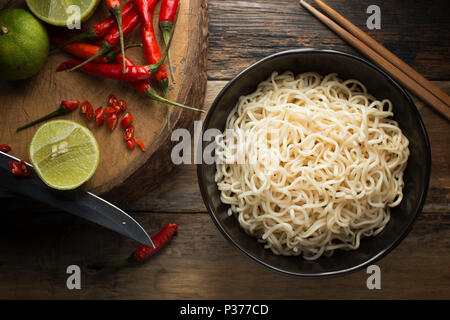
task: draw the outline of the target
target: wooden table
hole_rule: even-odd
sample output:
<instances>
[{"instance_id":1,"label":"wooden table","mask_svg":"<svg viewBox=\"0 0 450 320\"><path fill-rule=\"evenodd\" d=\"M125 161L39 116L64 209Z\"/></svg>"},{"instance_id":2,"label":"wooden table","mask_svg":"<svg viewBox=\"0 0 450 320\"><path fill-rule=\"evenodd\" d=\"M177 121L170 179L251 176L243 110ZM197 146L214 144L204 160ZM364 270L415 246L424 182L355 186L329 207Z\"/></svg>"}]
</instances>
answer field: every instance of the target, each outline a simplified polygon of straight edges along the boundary
<instances>
[{"instance_id":1,"label":"wooden table","mask_svg":"<svg viewBox=\"0 0 450 320\"><path fill-rule=\"evenodd\" d=\"M417 299L450 298L450 210L449 206L450 176L448 155L450 148L449 123L419 101L415 99L430 136L433 157L432 175L426 206L410 234L394 251L377 263L381 270L381 290L368 290L366 284L368 276L365 270L336 278L324 279L295 279L274 273L252 262L229 244L216 228L205 209L197 184L195 165L184 165L177 167L157 190L133 203L126 203L125 208L152 234L171 221L180 225L178 236L163 250L143 265L99 275L91 273L87 266L92 264L110 262L126 257L136 246L134 242L103 228L65 213L52 210L38 203L10 197L0 199L1 216L0 249L0 298L101 299L348 299ZM208 87L205 103L208 108L220 89L243 68L269 54L288 49L303 47L333 49L355 54L356 52L299 6L296 0L268 1L210 0ZM450 85L448 1L399 1L381 0L376 3L381 9L381 29L367 32L429 79L450 94ZM326 2L342 13L352 22L366 31L367 8L374 1L338 0ZM80 265L82 274L81 290L67 290L66 285L66 268L73 264Z\"/></svg>"}]
</instances>

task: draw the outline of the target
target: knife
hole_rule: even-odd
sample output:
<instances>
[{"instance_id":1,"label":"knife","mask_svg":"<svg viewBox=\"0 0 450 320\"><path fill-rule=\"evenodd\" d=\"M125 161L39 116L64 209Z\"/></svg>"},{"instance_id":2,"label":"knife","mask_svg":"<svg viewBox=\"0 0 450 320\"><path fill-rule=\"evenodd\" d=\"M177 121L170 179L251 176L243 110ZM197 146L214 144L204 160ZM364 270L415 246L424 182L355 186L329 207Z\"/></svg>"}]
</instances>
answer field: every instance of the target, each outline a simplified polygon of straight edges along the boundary
<instances>
[{"instance_id":1,"label":"knife","mask_svg":"<svg viewBox=\"0 0 450 320\"><path fill-rule=\"evenodd\" d=\"M16 193L21 194L90 221L119 233L137 241L142 244L155 247L150 237L140 224L125 212L119 208L92 193L79 189L64 191L53 189L49 187L40 179L36 173L26 178L14 176L10 170L9 161L21 161L18 159L0 151L0 186L4 187ZM30 167L32 168L32 165L25 163Z\"/></svg>"}]
</instances>

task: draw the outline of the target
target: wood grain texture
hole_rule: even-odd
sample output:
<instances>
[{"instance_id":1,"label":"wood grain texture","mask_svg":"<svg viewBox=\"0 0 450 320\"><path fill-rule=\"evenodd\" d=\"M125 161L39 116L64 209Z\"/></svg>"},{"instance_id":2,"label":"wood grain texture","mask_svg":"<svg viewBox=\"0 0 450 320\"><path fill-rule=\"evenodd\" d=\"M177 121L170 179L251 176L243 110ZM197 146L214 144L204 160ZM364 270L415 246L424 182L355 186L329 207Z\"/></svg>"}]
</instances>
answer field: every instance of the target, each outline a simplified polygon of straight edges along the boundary
<instances>
[{"instance_id":1,"label":"wood grain texture","mask_svg":"<svg viewBox=\"0 0 450 320\"><path fill-rule=\"evenodd\" d=\"M136 201L125 203L124 206L152 235L168 222L178 223L180 227L178 235L168 246L143 265L99 276L91 274L87 265L114 261L126 257L136 246L135 242L83 220L38 204L0 195L0 209L2 220L0 236L0 299L22 298L81 299L354 299L450 299L450 174L448 156L450 148L450 124L421 102L414 98L428 131L432 150L432 173L426 204L411 232L395 250L378 262L382 273L381 290L368 290L366 286L367 275L365 269L342 277L327 279L294 279L276 274L252 262L229 244L219 232L206 212L198 189L195 165L177 166L159 187ZM268 54L285 49L297 48L298 44L355 53L333 33L300 8L296 0L268 1L209 0L210 11L208 69L209 78L205 103L206 109L227 81L249 64ZM393 1L383 0L376 3L382 10L382 30L367 32L432 81L446 92L450 93L450 68L448 64L449 22L445 10L447 1ZM342 0L326 1L365 31L366 7L374 3L370 1ZM66 267L71 264L79 264L82 269L82 290L72 291L65 289Z\"/></svg>"},{"instance_id":2,"label":"wood grain texture","mask_svg":"<svg viewBox=\"0 0 450 320\"><path fill-rule=\"evenodd\" d=\"M136 128L136 138L144 141L147 150L144 154L137 148L132 151L128 150L123 140L123 132L119 125L111 134L106 126L97 129L94 121L89 122L77 111L63 118L76 121L91 129L99 142L100 152L100 163L94 176L83 187L97 194L101 194L112 200L121 194L121 199L136 199L157 186L173 166L170 157L170 151L173 144L170 140L171 133L167 130L166 111L163 105L139 94L127 83L95 77L81 72L55 72L58 65L70 57L64 53L51 54L45 66L37 76L22 82L2 82L0 88L3 114L0 118L0 141L12 146L12 154L22 159L28 160L28 145L37 127L33 127L16 133L15 128L56 109L61 100L89 100L94 107L105 106L108 95L112 92L128 102L128 109L133 115L133 123ZM206 1L198 0L189 0L180 5L180 12L171 50L176 83L171 85L169 98L184 104L202 107L206 85L207 25L207 10ZM178 108L171 107L171 123L174 129L190 126L200 113ZM144 51L135 49L127 52L128 56L137 64L145 64ZM139 26L126 39L128 43L139 43L141 38ZM101 5L95 15L90 21L98 21L109 14ZM161 43L159 28L154 26ZM156 18L159 11L159 4L155 11Z\"/></svg>"},{"instance_id":3,"label":"wood grain texture","mask_svg":"<svg viewBox=\"0 0 450 320\"><path fill-rule=\"evenodd\" d=\"M382 273L381 290L368 290L366 286L367 275L365 269L343 277L325 279L298 279L276 274L251 261L224 239L207 214L173 214L167 213L137 214L133 215L149 232L154 233L169 222L178 223L180 227L177 236L161 251L144 264L138 266L101 274L94 274L90 266L114 262L126 258L135 247L136 243L112 232L67 214L57 212L38 215L30 213L2 215L2 231L0 235L0 299L24 299L33 298L64 299L282 299L417 299L450 298L450 258L448 251L450 240L448 233L450 226L450 216L431 213L421 215L411 233L394 251L377 263ZM82 274L81 290L67 290L65 284L67 277L66 268L73 264L80 266Z\"/></svg>"},{"instance_id":4,"label":"wood grain texture","mask_svg":"<svg viewBox=\"0 0 450 320\"><path fill-rule=\"evenodd\" d=\"M210 45L208 75L210 79L221 80L231 78L248 65L267 55L284 50L302 48L332 49L358 55L359 54L325 26L314 18L295 0L263 1L246 1L228 0L226 1L210 1L211 18L209 47ZM407 0L386 1L356 0L327 0L327 4L344 15L347 19L360 28L430 80L448 80L450 74L449 53L450 39L448 18L449 2L445 0L428 1L424 0L414 1L414 6ZM366 21L369 16L366 12L368 5L377 4L381 10L381 30L367 30Z\"/></svg>"}]
</instances>

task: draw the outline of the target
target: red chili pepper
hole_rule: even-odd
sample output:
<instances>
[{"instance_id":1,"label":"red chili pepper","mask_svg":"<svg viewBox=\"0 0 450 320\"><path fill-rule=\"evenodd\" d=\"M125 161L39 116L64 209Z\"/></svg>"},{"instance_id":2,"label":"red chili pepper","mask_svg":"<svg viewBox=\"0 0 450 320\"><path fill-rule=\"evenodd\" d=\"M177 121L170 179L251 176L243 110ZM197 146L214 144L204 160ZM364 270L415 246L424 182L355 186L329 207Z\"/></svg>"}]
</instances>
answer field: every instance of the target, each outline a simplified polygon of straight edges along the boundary
<instances>
[{"instance_id":1,"label":"red chili pepper","mask_svg":"<svg viewBox=\"0 0 450 320\"><path fill-rule=\"evenodd\" d=\"M103 38L107 34L113 29L117 27L117 24L114 17L109 17L96 24L91 27L84 32L75 36L69 40L62 43L57 47L61 48L67 45L76 41L80 41L88 39L92 39ZM129 1L123 5L121 12L123 17L128 16L131 12L135 12L135 6L134 1Z\"/></svg>"},{"instance_id":2,"label":"red chili pepper","mask_svg":"<svg viewBox=\"0 0 450 320\"><path fill-rule=\"evenodd\" d=\"M99 51L100 47L96 45L88 43L78 41L74 41L62 47L64 51L84 60L89 58L94 55ZM65 37L53 34L50 35L52 42L58 44L62 44L66 41L67 37ZM108 63L108 58L101 56L92 61L94 62L99 63Z\"/></svg>"},{"instance_id":3,"label":"red chili pepper","mask_svg":"<svg viewBox=\"0 0 450 320\"><path fill-rule=\"evenodd\" d=\"M128 127L132 121L133 119L133 117L131 113L127 112L124 116L121 121L121 125L124 129Z\"/></svg>"},{"instance_id":4,"label":"red chili pepper","mask_svg":"<svg viewBox=\"0 0 450 320\"><path fill-rule=\"evenodd\" d=\"M27 177L31 175L31 171L30 170L24 161L20 160L19 162L11 161L9 161L9 163L10 169L12 174L16 176L22 176Z\"/></svg>"},{"instance_id":5,"label":"red chili pepper","mask_svg":"<svg viewBox=\"0 0 450 320\"><path fill-rule=\"evenodd\" d=\"M80 104L80 102L78 101L70 101L62 100L61 103L66 113L69 113L76 109Z\"/></svg>"},{"instance_id":6,"label":"red chili pepper","mask_svg":"<svg viewBox=\"0 0 450 320\"><path fill-rule=\"evenodd\" d=\"M204 112L203 110L188 106L172 101L160 96L156 91L156 90L152 88L148 80L142 80L140 81L132 82L133 87L140 93L152 99L153 100L183 108L191 110L200 112ZM127 67L131 67L135 66L132 60L126 57L126 63ZM116 57L116 62L117 64L117 59L121 59L120 55Z\"/></svg>"},{"instance_id":7,"label":"red chili pepper","mask_svg":"<svg viewBox=\"0 0 450 320\"><path fill-rule=\"evenodd\" d=\"M9 153L7 152L11 151L11 147L9 145L5 144L0 144L0 151L2 152Z\"/></svg>"},{"instance_id":8,"label":"red chili pepper","mask_svg":"<svg viewBox=\"0 0 450 320\"><path fill-rule=\"evenodd\" d=\"M132 150L136 145L136 142L134 138L130 138L130 139L126 141L126 145L128 149Z\"/></svg>"},{"instance_id":9,"label":"red chili pepper","mask_svg":"<svg viewBox=\"0 0 450 320\"><path fill-rule=\"evenodd\" d=\"M22 176L22 172L21 167L20 167L18 162L10 161L8 161L11 173L16 176Z\"/></svg>"},{"instance_id":10,"label":"red chili pepper","mask_svg":"<svg viewBox=\"0 0 450 320\"><path fill-rule=\"evenodd\" d=\"M144 141L138 140L136 142L138 146L139 146L143 153L144 151L145 153L145 146L143 142Z\"/></svg>"},{"instance_id":11,"label":"red chili pepper","mask_svg":"<svg viewBox=\"0 0 450 320\"><path fill-rule=\"evenodd\" d=\"M154 64L158 62L162 57L156 37L153 26L153 14L156 4L159 0L135 0L141 20L141 34L142 40L144 47L145 56L148 64ZM155 80L160 81L167 80L167 75L164 64L162 64L158 71L154 75ZM163 92L168 89L168 82L167 84L167 88L162 88Z\"/></svg>"},{"instance_id":12,"label":"red chili pepper","mask_svg":"<svg viewBox=\"0 0 450 320\"><path fill-rule=\"evenodd\" d=\"M133 260L139 262L143 262L151 256L157 252L171 239L178 229L178 225L169 223L156 235L152 239L152 241L155 246L155 249L149 246L143 245L138 248L130 257L129 259L133 261Z\"/></svg>"},{"instance_id":13,"label":"red chili pepper","mask_svg":"<svg viewBox=\"0 0 450 320\"><path fill-rule=\"evenodd\" d=\"M117 45L120 40L119 28L114 28L106 35L101 44L99 51L88 59L82 62L71 67L68 71L73 71L82 67L98 57L106 54L112 50L115 45ZM124 37L129 34L136 27L139 22L139 16L137 12L131 11L127 16L123 17L123 24L122 22L123 30L122 29ZM122 65L120 69L123 73L129 72L129 70Z\"/></svg>"},{"instance_id":14,"label":"red chili pepper","mask_svg":"<svg viewBox=\"0 0 450 320\"><path fill-rule=\"evenodd\" d=\"M108 116L112 114L116 113L116 109L113 107L109 106L105 108L104 111L104 116Z\"/></svg>"},{"instance_id":15,"label":"red chili pepper","mask_svg":"<svg viewBox=\"0 0 450 320\"><path fill-rule=\"evenodd\" d=\"M134 137L135 129L135 127L131 124L125 129L124 134L124 140L127 141Z\"/></svg>"},{"instance_id":16,"label":"red chili pepper","mask_svg":"<svg viewBox=\"0 0 450 320\"><path fill-rule=\"evenodd\" d=\"M107 105L110 106L114 106L116 105L118 100L116 96L112 93L110 93L108 97Z\"/></svg>"},{"instance_id":17,"label":"red chili pepper","mask_svg":"<svg viewBox=\"0 0 450 320\"><path fill-rule=\"evenodd\" d=\"M159 25L165 44L167 45L170 39L170 37L176 18L180 5L180 0L162 0L160 9L159 18ZM174 77L174 73L172 69L170 50L168 53L168 63L170 71L172 82L175 82Z\"/></svg>"},{"instance_id":18,"label":"red chili pepper","mask_svg":"<svg viewBox=\"0 0 450 320\"><path fill-rule=\"evenodd\" d=\"M118 119L118 117L116 113L112 113L106 120L106 122L108 127L111 132L114 130L117 125Z\"/></svg>"},{"instance_id":19,"label":"red chili pepper","mask_svg":"<svg viewBox=\"0 0 450 320\"><path fill-rule=\"evenodd\" d=\"M123 27L122 20L122 13L120 0L105 0L106 5L115 19L116 20L119 34L119 39L121 52L122 56L125 56L124 41ZM125 66L125 61L123 57L122 61L123 71L124 72L126 71Z\"/></svg>"},{"instance_id":20,"label":"red chili pepper","mask_svg":"<svg viewBox=\"0 0 450 320\"><path fill-rule=\"evenodd\" d=\"M134 82L142 80L146 80L151 77L151 73L149 69L150 66L133 66L135 67L126 66L126 73L122 73L122 66L118 65L87 63L77 60L70 60L61 64L57 69L58 72L61 71L78 66L83 65L80 69L85 72L91 74L106 78L131 82Z\"/></svg>"},{"instance_id":21,"label":"red chili pepper","mask_svg":"<svg viewBox=\"0 0 450 320\"><path fill-rule=\"evenodd\" d=\"M127 104L125 100L119 100L118 102L118 106L119 106L121 111L126 111L127 109Z\"/></svg>"},{"instance_id":22,"label":"red chili pepper","mask_svg":"<svg viewBox=\"0 0 450 320\"><path fill-rule=\"evenodd\" d=\"M88 119L90 122L94 117L94 108L92 108L92 105L91 107L87 109L86 114L85 113L86 119Z\"/></svg>"},{"instance_id":23,"label":"red chili pepper","mask_svg":"<svg viewBox=\"0 0 450 320\"><path fill-rule=\"evenodd\" d=\"M94 113L95 113L95 117L97 126L101 126L103 124L104 120L104 113L103 106L102 108L101 106L97 108Z\"/></svg>"},{"instance_id":24,"label":"red chili pepper","mask_svg":"<svg viewBox=\"0 0 450 320\"><path fill-rule=\"evenodd\" d=\"M80 106L80 113L85 115L90 107L91 109L92 107L92 106L90 102L88 101L83 101Z\"/></svg>"},{"instance_id":25,"label":"red chili pepper","mask_svg":"<svg viewBox=\"0 0 450 320\"><path fill-rule=\"evenodd\" d=\"M160 60L162 55L161 54L153 27L153 15L156 4L159 0L135 0L141 19L141 35L144 46L144 50L147 62L148 64L153 64ZM163 64L160 69L154 74L154 77L162 91L164 98L168 99L168 77ZM169 55L169 49L173 28L171 28L168 33L166 49ZM170 123L170 110L166 104L167 121L169 130L171 130ZM176 21L178 10L175 10L175 13L173 17L173 21Z\"/></svg>"},{"instance_id":26,"label":"red chili pepper","mask_svg":"<svg viewBox=\"0 0 450 320\"><path fill-rule=\"evenodd\" d=\"M80 105L80 101L70 101L62 100L59 107L54 111L40 118L29 123L18 128L17 128L16 132L32 126L36 124L47 120L54 117L67 114L71 112L75 109Z\"/></svg>"}]
</instances>

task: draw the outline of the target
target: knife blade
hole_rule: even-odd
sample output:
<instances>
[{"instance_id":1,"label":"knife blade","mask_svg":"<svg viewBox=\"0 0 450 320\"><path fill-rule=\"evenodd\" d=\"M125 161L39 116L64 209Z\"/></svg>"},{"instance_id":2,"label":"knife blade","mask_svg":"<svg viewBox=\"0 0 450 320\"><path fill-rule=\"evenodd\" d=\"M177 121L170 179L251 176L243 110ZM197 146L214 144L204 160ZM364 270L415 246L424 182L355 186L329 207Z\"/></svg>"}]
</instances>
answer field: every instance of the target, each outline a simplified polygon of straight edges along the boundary
<instances>
[{"instance_id":1,"label":"knife blade","mask_svg":"<svg viewBox=\"0 0 450 320\"><path fill-rule=\"evenodd\" d=\"M49 187L40 179L36 173L27 178L17 177L10 172L9 161L21 161L10 155L0 151L0 186L4 187L16 193L26 196L95 223L135 240L142 244L150 246L154 248L153 242L143 227L123 210L92 193L79 189L64 191L53 189ZM32 165L26 164L32 168Z\"/></svg>"}]
</instances>

